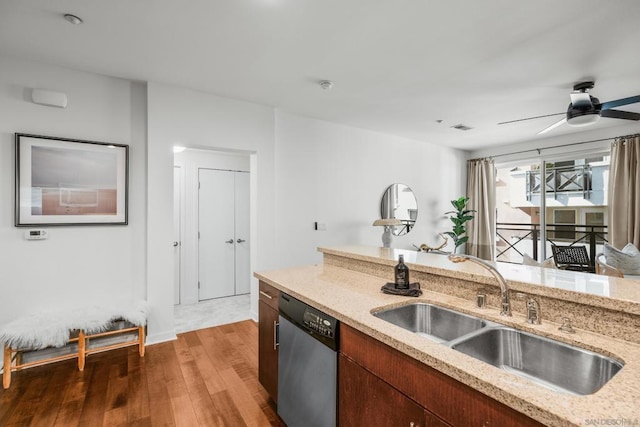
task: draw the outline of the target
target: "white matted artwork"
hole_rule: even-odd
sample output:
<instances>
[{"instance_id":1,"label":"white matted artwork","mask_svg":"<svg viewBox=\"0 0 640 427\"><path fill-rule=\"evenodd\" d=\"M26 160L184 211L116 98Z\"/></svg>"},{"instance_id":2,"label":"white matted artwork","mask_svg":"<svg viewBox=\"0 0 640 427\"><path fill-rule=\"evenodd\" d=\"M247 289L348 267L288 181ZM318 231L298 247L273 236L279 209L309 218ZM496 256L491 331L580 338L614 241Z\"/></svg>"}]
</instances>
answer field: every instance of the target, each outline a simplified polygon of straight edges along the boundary
<instances>
[{"instance_id":1,"label":"white matted artwork","mask_svg":"<svg viewBox=\"0 0 640 427\"><path fill-rule=\"evenodd\" d=\"M52 225L127 225L128 173L128 145L50 137L16 133L15 138L16 168L16 197L15 226Z\"/></svg>"}]
</instances>

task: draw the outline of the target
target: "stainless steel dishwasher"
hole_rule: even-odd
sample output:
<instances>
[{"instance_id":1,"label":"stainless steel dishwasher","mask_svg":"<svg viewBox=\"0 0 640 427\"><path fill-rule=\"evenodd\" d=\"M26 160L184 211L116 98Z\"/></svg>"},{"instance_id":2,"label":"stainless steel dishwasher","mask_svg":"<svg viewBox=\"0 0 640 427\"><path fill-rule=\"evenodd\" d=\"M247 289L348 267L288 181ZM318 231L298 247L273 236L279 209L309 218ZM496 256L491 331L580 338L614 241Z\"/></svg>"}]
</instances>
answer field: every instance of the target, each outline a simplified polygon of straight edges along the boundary
<instances>
[{"instance_id":1,"label":"stainless steel dishwasher","mask_svg":"<svg viewBox=\"0 0 640 427\"><path fill-rule=\"evenodd\" d=\"M282 292L279 299L278 405L278 414L289 427L322 427L335 426L337 422L336 404L337 400L337 380L338 320Z\"/></svg>"}]
</instances>

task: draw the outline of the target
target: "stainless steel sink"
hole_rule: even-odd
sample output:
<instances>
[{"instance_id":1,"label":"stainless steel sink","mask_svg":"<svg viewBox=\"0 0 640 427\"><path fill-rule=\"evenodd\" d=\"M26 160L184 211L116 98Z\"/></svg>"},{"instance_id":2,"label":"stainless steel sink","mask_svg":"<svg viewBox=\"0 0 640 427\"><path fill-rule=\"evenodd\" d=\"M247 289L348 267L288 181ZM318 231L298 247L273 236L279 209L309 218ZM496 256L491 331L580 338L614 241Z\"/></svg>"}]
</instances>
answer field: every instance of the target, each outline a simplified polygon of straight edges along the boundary
<instances>
[{"instance_id":1,"label":"stainless steel sink","mask_svg":"<svg viewBox=\"0 0 640 427\"><path fill-rule=\"evenodd\" d=\"M472 336L461 339L450 345L453 349L557 391L578 395L588 395L596 392L622 369L623 363L611 358L586 350L560 342L506 327L492 327L481 331Z\"/></svg>"},{"instance_id":2,"label":"stainless steel sink","mask_svg":"<svg viewBox=\"0 0 640 427\"><path fill-rule=\"evenodd\" d=\"M465 335L482 328L486 326L487 322L482 319L426 303L415 303L411 304L374 313L374 316L410 331L427 337L438 342L447 342Z\"/></svg>"}]
</instances>

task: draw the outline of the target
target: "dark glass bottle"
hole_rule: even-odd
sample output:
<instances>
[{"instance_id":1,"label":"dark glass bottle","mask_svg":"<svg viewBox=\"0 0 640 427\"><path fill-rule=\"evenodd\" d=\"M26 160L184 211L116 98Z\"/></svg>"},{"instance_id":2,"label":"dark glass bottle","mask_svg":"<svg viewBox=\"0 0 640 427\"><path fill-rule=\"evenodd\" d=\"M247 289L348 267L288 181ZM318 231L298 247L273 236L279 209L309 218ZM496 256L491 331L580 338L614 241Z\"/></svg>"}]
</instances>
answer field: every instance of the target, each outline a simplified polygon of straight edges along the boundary
<instances>
[{"instance_id":1,"label":"dark glass bottle","mask_svg":"<svg viewBox=\"0 0 640 427\"><path fill-rule=\"evenodd\" d=\"M403 255L399 255L399 263L395 267L394 271L395 277L395 285L396 289L409 289L409 271L408 267L404 263L404 259Z\"/></svg>"}]
</instances>

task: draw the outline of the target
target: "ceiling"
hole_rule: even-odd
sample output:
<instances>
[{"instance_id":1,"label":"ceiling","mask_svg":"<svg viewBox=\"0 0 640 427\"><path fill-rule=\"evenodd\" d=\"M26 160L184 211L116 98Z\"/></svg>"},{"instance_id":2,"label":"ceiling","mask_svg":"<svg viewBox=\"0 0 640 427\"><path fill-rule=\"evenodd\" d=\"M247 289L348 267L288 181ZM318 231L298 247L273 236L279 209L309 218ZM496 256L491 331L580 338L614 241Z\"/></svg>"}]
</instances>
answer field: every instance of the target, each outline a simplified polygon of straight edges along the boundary
<instances>
[{"instance_id":1,"label":"ceiling","mask_svg":"<svg viewBox=\"0 0 640 427\"><path fill-rule=\"evenodd\" d=\"M154 0L1 0L0 5L0 54L43 62L127 79L167 83L276 107L280 110L338 123L469 150L536 139L536 133L563 117L558 116L499 126L499 122L566 111L573 83L593 78L597 85L591 93L602 102L640 94L640 1L636 0L465 0L188 0L184 1ZM603 118L589 129L628 125L627 121ZM70 12L84 19L83 25L70 25L61 16ZM581 131L564 125L544 137ZM324 78L334 81L332 90L322 90L317 83ZM467 132L452 128L459 123L473 128ZM639 112L639 104L619 108Z\"/></svg>"}]
</instances>

